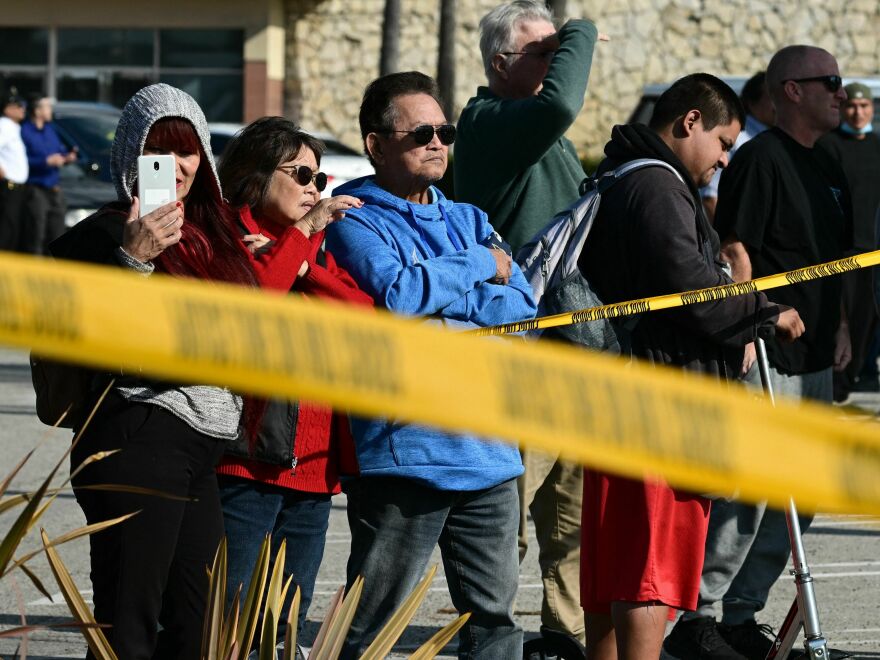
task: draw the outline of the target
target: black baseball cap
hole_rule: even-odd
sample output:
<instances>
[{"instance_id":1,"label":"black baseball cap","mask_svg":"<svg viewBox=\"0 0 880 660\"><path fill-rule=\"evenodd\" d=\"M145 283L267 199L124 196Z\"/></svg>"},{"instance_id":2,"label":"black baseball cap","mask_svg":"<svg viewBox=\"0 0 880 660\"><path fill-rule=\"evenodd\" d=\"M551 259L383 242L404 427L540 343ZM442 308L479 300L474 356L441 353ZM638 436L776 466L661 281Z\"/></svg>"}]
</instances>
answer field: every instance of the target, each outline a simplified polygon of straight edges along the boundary
<instances>
[{"instance_id":1,"label":"black baseball cap","mask_svg":"<svg viewBox=\"0 0 880 660\"><path fill-rule=\"evenodd\" d=\"M15 87L11 87L0 95L0 108L4 108L10 105L19 105L23 107L25 106L25 101L18 92L18 91Z\"/></svg>"}]
</instances>

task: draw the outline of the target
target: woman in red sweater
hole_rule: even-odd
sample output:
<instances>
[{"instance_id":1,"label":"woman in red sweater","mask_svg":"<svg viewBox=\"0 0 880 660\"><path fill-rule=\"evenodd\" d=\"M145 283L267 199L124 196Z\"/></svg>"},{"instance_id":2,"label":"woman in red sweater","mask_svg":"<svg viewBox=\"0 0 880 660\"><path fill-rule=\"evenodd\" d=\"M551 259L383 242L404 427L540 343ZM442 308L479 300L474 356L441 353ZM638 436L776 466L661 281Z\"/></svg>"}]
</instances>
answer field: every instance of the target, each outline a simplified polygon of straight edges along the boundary
<instances>
[{"instance_id":1,"label":"woman in red sweater","mask_svg":"<svg viewBox=\"0 0 880 660\"><path fill-rule=\"evenodd\" d=\"M240 582L245 594L263 537L271 534L273 552L286 539L285 575L293 575L293 583L281 615L284 622L296 586L301 589L300 629L305 618L322 558L332 495L339 492L339 473L357 471L345 417L340 421L330 408L310 402L269 400L256 438L242 437L227 444L227 453L217 470L228 545L228 577L230 602ZM249 125L227 145L218 174L230 204L239 210L242 239L248 246L261 287L372 306L372 301L322 247L326 225L343 217L346 210L363 205L356 197L342 196L320 199L328 178L318 170L323 144L281 117L264 117Z\"/></svg>"}]
</instances>

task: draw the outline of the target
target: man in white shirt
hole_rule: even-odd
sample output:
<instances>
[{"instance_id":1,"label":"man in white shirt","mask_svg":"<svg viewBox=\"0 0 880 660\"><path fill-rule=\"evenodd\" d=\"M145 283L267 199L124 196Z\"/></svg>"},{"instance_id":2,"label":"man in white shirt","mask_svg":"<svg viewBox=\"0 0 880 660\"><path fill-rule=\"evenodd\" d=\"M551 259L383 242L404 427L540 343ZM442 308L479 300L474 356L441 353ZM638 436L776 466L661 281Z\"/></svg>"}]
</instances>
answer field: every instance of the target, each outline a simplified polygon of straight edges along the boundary
<instances>
[{"instance_id":1,"label":"man in white shirt","mask_svg":"<svg viewBox=\"0 0 880 660\"><path fill-rule=\"evenodd\" d=\"M0 250L15 250L18 246L21 218L27 194L26 183L29 171L25 145L22 140L20 126L25 116L25 104L15 88L11 88L0 96L0 106L2 106L2 117L0 117Z\"/></svg>"}]
</instances>

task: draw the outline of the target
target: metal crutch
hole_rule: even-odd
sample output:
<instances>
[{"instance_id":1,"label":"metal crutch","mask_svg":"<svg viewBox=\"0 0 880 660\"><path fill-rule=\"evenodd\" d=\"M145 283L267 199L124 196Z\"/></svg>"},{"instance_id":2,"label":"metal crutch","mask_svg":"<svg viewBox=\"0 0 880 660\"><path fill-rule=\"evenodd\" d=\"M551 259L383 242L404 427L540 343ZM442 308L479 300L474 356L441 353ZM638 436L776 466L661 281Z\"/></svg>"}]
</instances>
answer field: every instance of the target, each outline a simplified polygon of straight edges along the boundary
<instances>
[{"instance_id":1,"label":"metal crutch","mask_svg":"<svg viewBox=\"0 0 880 660\"><path fill-rule=\"evenodd\" d=\"M792 552L793 568L790 573L794 576L796 596L781 626L773 646L768 653L766 660L786 660L803 626L804 632L804 647L807 660L828 660L828 653L826 641L821 631L813 582L807 563L797 510L794 500L790 498L786 513L786 517ZM775 399L770 376L769 364L764 340L759 337L755 341L757 359L762 386L772 405L775 406Z\"/></svg>"}]
</instances>

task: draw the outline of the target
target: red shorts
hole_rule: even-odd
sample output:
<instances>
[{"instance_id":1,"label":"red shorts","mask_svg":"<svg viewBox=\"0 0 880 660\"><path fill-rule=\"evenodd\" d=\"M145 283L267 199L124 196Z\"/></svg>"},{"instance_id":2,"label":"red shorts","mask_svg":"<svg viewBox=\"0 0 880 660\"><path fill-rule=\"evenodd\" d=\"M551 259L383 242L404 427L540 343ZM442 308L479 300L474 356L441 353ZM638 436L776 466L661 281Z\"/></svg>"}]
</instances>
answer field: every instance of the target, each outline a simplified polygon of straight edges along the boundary
<instances>
[{"instance_id":1,"label":"red shorts","mask_svg":"<svg viewBox=\"0 0 880 660\"><path fill-rule=\"evenodd\" d=\"M661 480L641 481L585 470L582 519L581 562L581 603L587 613L608 614L613 601L642 602L658 602L677 609L692 610L696 608L703 563L710 505L709 499L675 490Z\"/></svg>"}]
</instances>

